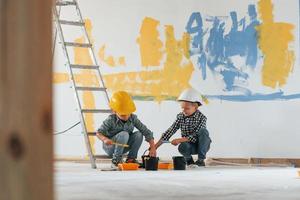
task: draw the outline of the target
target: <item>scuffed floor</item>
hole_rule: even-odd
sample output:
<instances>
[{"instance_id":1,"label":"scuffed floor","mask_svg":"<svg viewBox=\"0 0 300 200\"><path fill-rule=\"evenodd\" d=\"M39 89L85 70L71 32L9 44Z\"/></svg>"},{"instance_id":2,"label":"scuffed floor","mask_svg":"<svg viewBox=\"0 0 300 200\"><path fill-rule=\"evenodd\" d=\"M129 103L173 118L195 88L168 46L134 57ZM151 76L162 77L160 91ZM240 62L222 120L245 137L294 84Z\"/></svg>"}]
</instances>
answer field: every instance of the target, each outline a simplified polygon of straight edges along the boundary
<instances>
[{"instance_id":1,"label":"scuffed floor","mask_svg":"<svg viewBox=\"0 0 300 200\"><path fill-rule=\"evenodd\" d=\"M163 170L159 171L126 171L104 172L99 170L91 169L89 163L60 162L55 163L55 187L57 200L142 200L160 200L164 199L181 200L183 199L188 200L220 200L300 200L300 179L297 174L297 169L293 168L267 168L257 167L253 168L245 167L209 167L198 169L192 169L184 171L167 171Z\"/></svg>"}]
</instances>

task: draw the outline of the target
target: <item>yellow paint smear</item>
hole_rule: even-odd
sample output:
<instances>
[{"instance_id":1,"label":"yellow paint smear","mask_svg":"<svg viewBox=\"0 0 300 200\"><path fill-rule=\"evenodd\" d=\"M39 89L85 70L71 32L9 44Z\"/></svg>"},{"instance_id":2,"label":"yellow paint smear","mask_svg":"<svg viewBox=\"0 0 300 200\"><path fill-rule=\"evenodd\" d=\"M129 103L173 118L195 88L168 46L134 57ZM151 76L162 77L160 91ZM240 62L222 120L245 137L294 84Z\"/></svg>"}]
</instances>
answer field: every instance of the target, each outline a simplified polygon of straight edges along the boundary
<instances>
[{"instance_id":1,"label":"yellow paint smear","mask_svg":"<svg viewBox=\"0 0 300 200\"><path fill-rule=\"evenodd\" d=\"M166 41L165 45L166 59L164 64L163 69L157 70L149 70L140 72L118 73L120 74L105 75L104 77L105 83L108 88L113 91L121 90L125 90L136 96L150 97L154 97L156 101L160 101L172 97L177 97L183 89L190 87L189 82L192 73L194 69L192 62L189 60L184 60L185 56L189 56L188 55L186 47L190 37L185 33L182 40L176 41L174 34L174 30L173 26L166 26L165 29ZM143 52L141 50L141 56L143 56Z\"/></svg>"},{"instance_id":2,"label":"yellow paint smear","mask_svg":"<svg viewBox=\"0 0 300 200\"><path fill-rule=\"evenodd\" d=\"M53 83L57 84L69 82L70 81L69 74L65 73L60 73L56 72L55 74L54 72L53 79Z\"/></svg>"},{"instance_id":3,"label":"yellow paint smear","mask_svg":"<svg viewBox=\"0 0 300 200\"><path fill-rule=\"evenodd\" d=\"M293 25L286 23L275 23L273 17L272 10L273 12L273 6L271 0L260 0L258 4L259 8L260 16L262 20L262 24L257 27L257 30L259 34L259 46L262 51L264 55L264 61L262 71L262 81L263 85L274 88L282 86L286 83L289 75L293 68L295 60L295 56L294 51L289 49L289 44L294 41L293 31L294 27Z\"/></svg>"},{"instance_id":4,"label":"yellow paint smear","mask_svg":"<svg viewBox=\"0 0 300 200\"><path fill-rule=\"evenodd\" d=\"M183 90L190 87L189 82L191 75L194 70L193 64L189 58L189 53L190 35L186 33L183 34L182 39L176 40L173 26L169 25L165 27L165 37L166 39L163 52L160 57L164 56L166 58L161 69L152 69L149 67L145 71L121 73L106 75L103 77L107 88L112 91L125 90L136 96L146 97L154 97L156 101L160 102L162 100L170 98L176 98L180 93ZM92 85L97 86L97 76L89 71L85 70L75 76L75 80L83 86L90 86ZM74 48L75 54L75 62L78 64L91 64L91 60L87 50L83 48ZM95 103L92 95L85 94L84 99L85 107L94 107ZM90 130L95 130L93 126L94 121L92 118L86 123ZM142 21L147 24L152 23L157 25L160 23L156 20L150 19L151 23L147 20ZM105 45L103 51L100 51L99 56L104 58L104 53ZM146 56L143 54L148 52L147 51L143 51L141 47L141 57ZM82 37L75 42L84 42ZM157 33L156 26L152 26L155 30ZM144 36L140 34L140 38L144 38ZM156 40L160 40L157 35ZM118 61L122 63L122 58ZM142 31L140 32L142 33L149 34ZM149 31L153 33L153 30Z\"/></svg>"},{"instance_id":5,"label":"yellow paint smear","mask_svg":"<svg viewBox=\"0 0 300 200\"><path fill-rule=\"evenodd\" d=\"M96 74L94 70L79 70L80 73L73 75L75 76L74 78L77 86L94 87L100 87L98 79ZM91 57L88 49L86 48L74 47L74 64L94 65L92 64L94 64ZM84 91L80 94L82 94L82 107L87 109L91 109L96 108L94 94L90 91ZM90 113L84 115L86 127L88 132L92 132L95 131L94 122L94 115ZM92 25L91 21L88 19L85 20L85 25L91 42L93 42L92 35L91 36ZM93 153L94 152L95 152L94 146L95 142L95 138L93 136L89 137ZM83 36L80 38L76 39L75 42L82 43L86 42Z\"/></svg>"},{"instance_id":6,"label":"yellow paint smear","mask_svg":"<svg viewBox=\"0 0 300 200\"><path fill-rule=\"evenodd\" d=\"M157 29L159 22L160 21L147 17L143 20L142 25L140 31L140 35L137 39L137 43L138 43L140 47L141 59L141 65L146 67L151 66L160 66L160 62L162 58L163 54L162 50L160 49L164 46L162 42L159 38L159 33Z\"/></svg>"},{"instance_id":7,"label":"yellow paint smear","mask_svg":"<svg viewBox=\"0 0 300 200\"><path fill-rule=\"evenodd\" d=\"M190 51L189 53L190 47L190 41L191 39L190 34L189 34L185 32L183 35L182 40L181 46L182 46L184 56L187 58L190 58Z\"/></svg>"},{"instance_id":8,"label":"yellow paint smear","mask_svg":"<svg viewBox=\"0 0 300 200\"><path fill-rule=\"evenodd\" d=\"M96 75L94 70L80 70L80 73L75 75L74 74L75 78L76 85L86 87L100 87L99 82ZM94 64L92 61L91 57L87 48L83 48L75 47L74 50L74 63L77 64L93 65ZM83 91L82 94L83 105L81 106L85 109L91 109L96 108L95 99L92 91ZM93 132L96 130L94 124L94 115L91 113L86 113L84 115L86 127L88 132ZM95 137L91 136L89 138L93 152L95 152L94 146L95 142ZM77 39L76 38L75 42L82 43L84 42L84 37Z\"/></svg>"},{"instance_id":9,"label":"yellow paint smear","mask_svg":"<svg viewBox=\"0 0 300 200\"><path fill-rule=\"evenodd\" d=\"M123 56L118 57L120 58L116 58L112 56L106 56L105 54L105 50L106 46L104 45L99 49L98 54L98 56L101 61L105 63L109 66L111 67L122 66L126 66L126 64L125 57Z\"/></svg>"},{"instance_id":10,"label":"yellow paint smear","mask_svg":"<svg viewBox=\"0 0 300 200\"><path fill-rule=\"evenodd\" d=\"M123 56L119 57L119 65L124 66L126 66L126 63L125 58L126 57Z\"/></svg>"}]
</instances>

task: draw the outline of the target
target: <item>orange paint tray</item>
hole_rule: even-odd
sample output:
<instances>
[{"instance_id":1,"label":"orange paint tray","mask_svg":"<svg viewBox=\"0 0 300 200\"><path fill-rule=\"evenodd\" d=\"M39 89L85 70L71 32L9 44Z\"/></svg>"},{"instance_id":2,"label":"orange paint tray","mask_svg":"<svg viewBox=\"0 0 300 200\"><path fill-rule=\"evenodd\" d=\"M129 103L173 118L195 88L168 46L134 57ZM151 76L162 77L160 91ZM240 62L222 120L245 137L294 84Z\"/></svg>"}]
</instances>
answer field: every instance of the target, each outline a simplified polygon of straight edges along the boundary
<instances>
[{"instance_id":1,"label":"orange paint tray","mask_svg":"<svg viewBox=\"0 0 300 200\"><path fill-rule=\"evenodd\" d=\"M139 169L139 165L135 163L121 163L123 164L118 164L119 171L120 170L122 171L127 170L138 170Z\"/></svg>"},{"instance_id":2,"label":"orange paint tray","mask_svg":"<svg viewBox=\"0 0 300 200\"><path fill-rule=\"evenodd\" d=\"M165 162L166 163L159 163L158 165L158 169L167 169L165 170L173 169L173 163L169 163Z\"/></svg>"}]
</instances>

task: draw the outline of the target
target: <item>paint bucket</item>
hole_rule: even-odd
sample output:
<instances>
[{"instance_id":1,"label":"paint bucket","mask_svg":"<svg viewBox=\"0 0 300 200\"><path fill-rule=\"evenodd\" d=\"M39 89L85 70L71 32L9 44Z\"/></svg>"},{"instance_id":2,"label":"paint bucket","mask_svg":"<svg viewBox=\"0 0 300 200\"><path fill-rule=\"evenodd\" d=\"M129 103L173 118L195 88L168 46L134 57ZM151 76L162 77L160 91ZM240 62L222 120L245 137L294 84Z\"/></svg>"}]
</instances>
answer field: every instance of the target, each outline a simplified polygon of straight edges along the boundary
<instances>
[{"instance_id":1,"label":"paint bucket","mask_svg":"<svg viewBox=\"0 0 300 200\"><path fill-rule=\"evenodd\" d=\"M154 171L158 170L158 167L159 157L152 157L148 156L150 157L145 157L145 170L150 170Z\"/></svg>"},{"instance_id":2,"label":"paint bucket","mask_svg":"<svg viewBox=\"0 0 300 200\"><path fill-rule=\"evenodd\" d=\"M141 168L145 168L145 162L147 158L148 160L150 156L148 155L143 155L142 158L142 163Z\"/></svg>"},{"instance_id":3,"label":"paint bucket","mask_svg":"<svg viewBox=\"0 0 300 200\"><path fill-rule=\"evenodd\" d=\"M172 156L173 162L174 170L185 170L186 168L186 161L184 157L182 156L174 156L173 158Z\"/></svg>"},{"instance_id":4,"label":"paint bucket","mask_svg":"<svg viewBox=\"0 0 300 200\"><path fill-rule=\"evenodd\" d=\"M145 155L148 150L149 149L145 150L145 151L141 157L142 159L142 163L141 168L145 168L145 160L149 158L150 156L149 155Z\"/></svg>"}]
</instances>

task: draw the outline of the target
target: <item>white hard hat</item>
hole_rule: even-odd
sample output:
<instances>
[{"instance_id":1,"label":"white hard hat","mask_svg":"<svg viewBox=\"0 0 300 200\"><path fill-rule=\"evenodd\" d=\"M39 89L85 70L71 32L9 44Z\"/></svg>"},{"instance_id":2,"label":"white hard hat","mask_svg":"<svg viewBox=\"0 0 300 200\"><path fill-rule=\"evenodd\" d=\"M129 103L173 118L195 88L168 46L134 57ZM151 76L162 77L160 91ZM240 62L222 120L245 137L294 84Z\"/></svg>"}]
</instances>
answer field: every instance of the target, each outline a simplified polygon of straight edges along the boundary
<instances>
[{"instance_id":1,"label":"white hard hat","mask_svg":"<svg viewBox=\"0 0 300 200\"><path fill-rule=\"evenodd\" d=\"M195 89L191 88L189 89L185 89L180 95L177 100L178 101L185 101L198 103L199 106L202 105L201 101L201 97L200 93L198 93Z\"/></svg>"}]
</instances>

